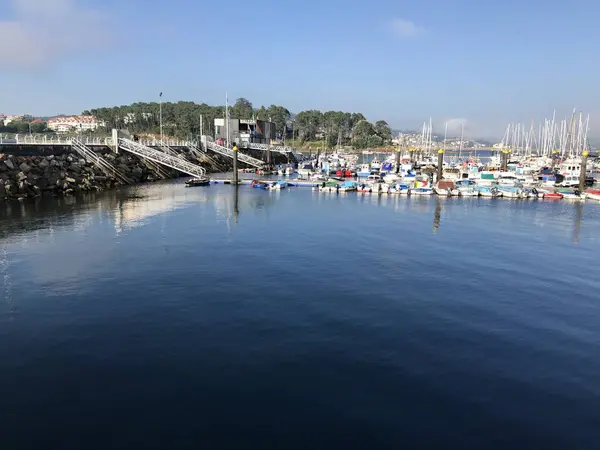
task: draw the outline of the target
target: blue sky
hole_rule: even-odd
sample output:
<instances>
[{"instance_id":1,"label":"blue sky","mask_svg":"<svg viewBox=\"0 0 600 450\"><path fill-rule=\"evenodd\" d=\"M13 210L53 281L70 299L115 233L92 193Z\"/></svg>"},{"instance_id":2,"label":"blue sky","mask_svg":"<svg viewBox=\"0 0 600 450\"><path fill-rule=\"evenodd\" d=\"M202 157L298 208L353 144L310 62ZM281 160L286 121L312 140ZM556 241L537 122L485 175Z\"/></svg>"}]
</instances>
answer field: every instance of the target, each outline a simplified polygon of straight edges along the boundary
<instances>
[{"instance_id":1,"label":"blue sky","mask_svg":"<svg viewBox=\"0 0 600 450\"><path fill-rule=\"evenodd\" d=\"M389 1L350 2L338 0L293 2L222 0L217 1L173 0L0 0L0 35L4 43L0 73L0 112L45 115L80 112L93 107L157 100L162 90L165 101L190 100L212 104L223 103L226 89L231 100L243 95L256 105L283 104L294 113L304 109L329 109L362 112L371 120L385 119L395 128L418 127L431 116L439 130L448 119L455 130L465 121L467 133L481 137L501 137L508 122L540 120L556 111L559 116L568 116L574 107L592 115L590 135L600 136L600 92L597 88L600 2L589 0L568 3L555 1L521 0Z\"/></svg>"}]
</instances>

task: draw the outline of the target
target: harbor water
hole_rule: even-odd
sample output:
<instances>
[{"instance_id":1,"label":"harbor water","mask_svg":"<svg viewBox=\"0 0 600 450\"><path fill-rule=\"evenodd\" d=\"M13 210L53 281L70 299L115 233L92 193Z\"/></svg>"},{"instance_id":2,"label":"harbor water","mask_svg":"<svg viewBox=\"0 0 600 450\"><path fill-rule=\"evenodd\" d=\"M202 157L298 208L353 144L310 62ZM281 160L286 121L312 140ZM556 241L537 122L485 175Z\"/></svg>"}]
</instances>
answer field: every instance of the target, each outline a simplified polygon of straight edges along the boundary
<instances>
[{"instance_id":1,"label":"harbor water","mask_svg":"<svg viewBox=\"0 0 600 450\"><path fill-rule=\"evenodd\" d=\"M187 189L178 180L83 197L0 204L0 440L2 449L181 449L186 448L411 449L597 449L600 435L600 280L597 267L600 250L600 202L385 196L320 193L305 187L276 192L221 184Z\"/></svg>"}]
</instances>

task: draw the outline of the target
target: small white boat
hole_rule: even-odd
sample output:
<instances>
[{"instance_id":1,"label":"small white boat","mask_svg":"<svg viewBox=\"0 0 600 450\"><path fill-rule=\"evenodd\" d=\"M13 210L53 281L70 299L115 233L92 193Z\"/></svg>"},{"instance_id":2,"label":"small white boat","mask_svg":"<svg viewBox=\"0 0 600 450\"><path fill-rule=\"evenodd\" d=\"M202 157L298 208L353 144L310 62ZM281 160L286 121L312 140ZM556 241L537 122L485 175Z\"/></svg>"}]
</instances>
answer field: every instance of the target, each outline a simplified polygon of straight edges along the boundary
<instances>
[{"instance_id":1,"label":"small white boat","mask_svg":"<svg viewBox=\"0 0 600 450\"><path fill-rule=\"evenodd\" d=\"M368 177L371 173L370 167L369 164L362 164L356 174L358 176L356 177L361 177L363 178Z\"/></svg>"},{"instance_id":2,"label":"small white boat","mask_svg":"<svg viewBox=\"0 0 600 450\"><path fill-rule=\"evenodd\" d=\"M417 187L419 188L414 188L410 189L410 195L432 195L433 193L433 189L429 187Z\"/></svg>"},{"instance_id":3,"label":"small white boat","mask_svg":"<svg viewBox=\"0 0 600 450\"><path fill-rule=\"evenodd\" d=\"M409 185L400 183L396 183L391 186L390 193L395 194L401 194L405 195L409 194L410 190Z\"/></svg>"},{"instance_id":4,"label":"small white boat","mask_svg":"<svg viewBox=\"0 0 600 450\"><path fill-rule=\"evenodd\" d=\"M563 196L563 199L568 200L577 201L581 201L586 199L587 195L586 193L581 193L578 191L569 192L559 191Z\"/></svg>"},{"instance_id":5,"label":"small white boat","mask_svg":"<svg viewBox=\"0 0 600 450\"><path fill-rule=\"evenodd\" d=\"M475 189L479 190L479 195L483 197L493 198L500 197L503 195L497 188L488 186L476 186Z\"/></svg>"},{"instance_id":6,"label":"small white boat","mask_svg":"<svg viewBox=\"0 0 600 450\"><path fill-rule=\"evenodd\" d=\"M397 174L393 173L389 173L385 175L384 174L383 180L387 183L392 184L399 180L399 176Z\"/></svg>"},{"instance_id":7,"label":"small white boat","mask_svg":"<svg viewBox=\"0 0 600 450\"><path fill-rule=\"evenodd\" d=\"M464 197L475 197L479 196L479 190L476 189L472 186L463 186L458 188L459 196Z\"/></svg>"}]
</instances>

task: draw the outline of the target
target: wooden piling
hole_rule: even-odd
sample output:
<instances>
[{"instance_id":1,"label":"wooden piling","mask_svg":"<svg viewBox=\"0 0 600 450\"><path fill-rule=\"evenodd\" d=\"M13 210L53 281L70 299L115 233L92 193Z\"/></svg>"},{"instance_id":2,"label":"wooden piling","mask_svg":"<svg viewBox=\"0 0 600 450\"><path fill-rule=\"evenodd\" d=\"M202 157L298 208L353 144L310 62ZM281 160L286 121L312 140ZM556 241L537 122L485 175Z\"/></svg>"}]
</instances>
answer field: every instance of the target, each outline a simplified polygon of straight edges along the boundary
<instances>
[{"instance_id":1,"label":"wooden piling","mask_svg":"<svg viewBox=\"0 0 600 450\"><path fill-rule=\"evenodd\" d=\"M582 152L581 163L579 179L579 190L582 194L584 192L585 188L586 174L586 170L587 160L589 152L586 150Z\"/></svg>"},{"instance_id":2,"label":"wooden piling","mask_svg":"<svg viewBox=\"0 0 600 450\"><path fill-rule=\"evenodd\" d=\"M439 148L438 152L437 171L437 180L435 180L439 183L442 179L443 173L443 162L444 150Z\"/></svg>"},{"instance_id":3,"label":"wooden piling","mask_svg":"<svg viewBox=\"0 0 600 450\"><path fill-rule=\"evenodd\" d=\"M234 185L238 185L239 181L238 164L238 148L235 142L234 141L233 148L233 178Z\"/></svg>"}]
</instances>

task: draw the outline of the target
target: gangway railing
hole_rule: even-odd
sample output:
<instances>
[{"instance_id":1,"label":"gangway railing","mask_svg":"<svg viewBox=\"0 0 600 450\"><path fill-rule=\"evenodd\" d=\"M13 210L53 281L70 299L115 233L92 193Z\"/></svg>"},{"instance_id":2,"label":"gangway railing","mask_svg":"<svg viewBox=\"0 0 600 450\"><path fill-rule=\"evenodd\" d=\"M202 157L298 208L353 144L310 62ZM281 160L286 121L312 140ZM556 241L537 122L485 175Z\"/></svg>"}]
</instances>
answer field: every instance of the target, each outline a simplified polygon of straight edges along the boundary
<instances>
[{"instance_id":1,"label":"gangway railing","mask_svg":"<svg viewBox=\"0 0 600 450\"><path fill-rule=\"evenodd\" d=\"M92 163L102 171L107 176L115 178L126 184L131 184L131 181L125 176L114 166L88 147L80 140L76 138L71 139L71 148L87 161Z\"/></svg>"},{"instance_id":2,"label":"gangway railing","mask_svg":"<svg viewBox=\"0 0 600 450\"><path fill-rule=\"evenodd\" d=\"M247 145L249 149L257 150L261 150L265 151L268 150L286 155L292 153L296 159L298 159L298 155L293 147L277 145L273 145L256 143L249 143Z\"/></svg>"},{"instance_id":3,"label":"gangway railing","mask_svg":"<svg viewBox=\"0 0 600 450\"><path fill-rule=\"evenodd\" d=\"M214 142L207 140L206 144L207 148L219 154L229 157L233 159L234 155L234 151L226 147L219 145ZM257 159L245 154L238 151L238 160L256 168L261 168L266 164L261 160Z\"/></svg>"},{"instance_id":4,"label":"gangway railing","mask_svg":"<svg viewBox=\"0 0 600 450\"><path fill-rule=\"evenodd\" d=\"M182 158L176 157L155 149L146 146L137 142L127 139L119 138L118 142L119 148L154 162L179 171L195 177L206 177L206 170L202 167L196 164L194 164Z\"/></svg>"}]
</instances>

